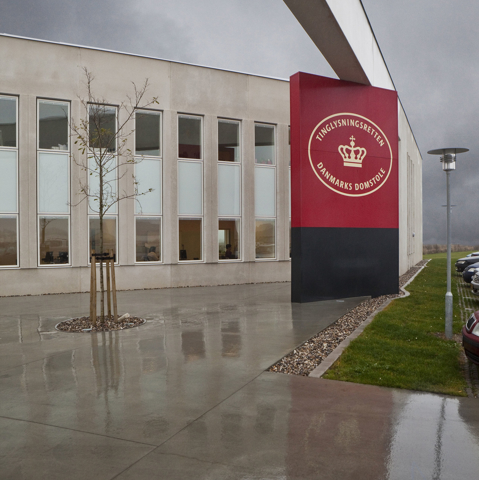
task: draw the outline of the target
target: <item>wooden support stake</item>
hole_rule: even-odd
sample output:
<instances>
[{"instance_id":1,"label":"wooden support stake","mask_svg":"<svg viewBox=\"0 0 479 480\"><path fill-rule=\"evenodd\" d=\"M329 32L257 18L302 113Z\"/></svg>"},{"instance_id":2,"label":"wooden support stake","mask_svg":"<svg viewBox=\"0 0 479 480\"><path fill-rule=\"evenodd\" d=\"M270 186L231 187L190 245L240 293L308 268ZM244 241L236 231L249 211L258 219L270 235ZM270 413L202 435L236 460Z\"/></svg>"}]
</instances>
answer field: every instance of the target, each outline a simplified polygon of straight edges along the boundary
<instances>
[{"instance_id":1,"label":"wooden support stake","mask_svg":"<svg viewBox=\"0 0 479 480\"><path fill-rule=\"evenodd\" d=\"M117 322L118 320L117 302L116 291L115 268L114 270L114 260L112 260L111 263L111 271L112 287L113 305L114 317L114 321ZM113 254L110 255L113 257Z\"/></svg>"},{"instance_id":2,"label":"wooden support stake","mask_svg":"<svg viewBox=\"0 0 479 480\"><path fill-rule=\"evenodd\" d=\"M90 320L92 324L96 326L96 258L92 253L91 262L91 274L90 297Z\"/></svg>"},{"instance_id":3,"label":"wooden support stake","mask_svg":"<svg viewBox=\"0 0 479 480\"><path fill-rule=\"evenodd\" d=\"M106 266L106 273L107 293L107 300L108 316L110 320L111 318L111 302L110 273L110 265L111 261L110 260L106 260L105 262Z\"/></svg>"}]
</instances>

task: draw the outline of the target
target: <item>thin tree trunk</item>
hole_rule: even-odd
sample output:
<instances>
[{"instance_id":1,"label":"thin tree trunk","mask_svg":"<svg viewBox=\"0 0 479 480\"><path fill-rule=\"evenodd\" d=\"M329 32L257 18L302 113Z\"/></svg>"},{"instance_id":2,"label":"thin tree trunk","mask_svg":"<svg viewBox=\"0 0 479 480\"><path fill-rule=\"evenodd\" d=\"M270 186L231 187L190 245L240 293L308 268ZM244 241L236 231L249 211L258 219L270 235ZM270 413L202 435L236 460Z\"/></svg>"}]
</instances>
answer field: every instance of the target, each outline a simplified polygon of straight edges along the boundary
<instances>
[{"instance_id":1,"label":"thin tree trunk","mask_svg":"<svg viewBox=\"0 0 479 480\"><path fill-rule=\"evenodd\" d=\"M103 155L100 155L99 175L100 183L99 187L100 187L99 209L100 219L100 280L101 302L101 323L103 324L105 320L104 315L104 290L103 263L103 251L104 246L103 241L104 240L103 233L103 217L104 213L103 194Z\"/></svg>"}]
</instances>

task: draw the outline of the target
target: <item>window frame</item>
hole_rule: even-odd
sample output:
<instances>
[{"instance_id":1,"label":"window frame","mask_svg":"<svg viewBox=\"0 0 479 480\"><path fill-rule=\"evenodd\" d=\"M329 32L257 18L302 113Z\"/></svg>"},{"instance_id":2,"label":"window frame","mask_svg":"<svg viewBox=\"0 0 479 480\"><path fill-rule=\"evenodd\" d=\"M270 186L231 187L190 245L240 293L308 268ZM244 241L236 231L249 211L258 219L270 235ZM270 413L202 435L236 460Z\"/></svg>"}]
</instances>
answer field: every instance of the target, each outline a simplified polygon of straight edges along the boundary
<instances>
[{"instance_id":1,"label":"window frame","mask_svg":"<svg viewBox=\"0 0 479 480\"><path fill-rule=\"evenodd\" d=\"M134 148L133 153L134 157L138 157L159 159L163 159L163 110L152 109L146 108L140 108L135 110L134 119L134 127L133 136ZM137 127L136 118L137 112L144 112L142 111L155 113L159 114L159 143L160 141L159 150L159 155L144 155L136 152L136 135Z\"/></svg>"},{"instance_id":2,"label":"window frame","mask_svg":"<svg viewBox=\"0 0 479 480\"><path fill-rule=\"evenodd\" d=\"M45 214L39 214L37 211L37 239L38 237L37 246L37 264L38 268L55 268L70 267L72 266L71 257L71 214L58 215L52 214L53 215ZM49 217L68 220L68 263L54 264L41 264L40 243L40 220L45 217Z\"/></svg>"},{"instance_id":3,"label":"window frame","mask_svg":"<svg viewBox=\"0 0 479 480\"><path fill-rule=\"evenodd\" d=\"M256 214L256 206L254 206L254 217L255 225L254 234L255 256L255 262L264 262L279 261L277 239L278 241L278 234L277 230L278 226L278 210L277 206L278 194L278 173L277 169L278 165L278 124L273 124L273 123L254 121L254 142L253 146L254 160L254 188L256 189L256 168L265 169L273 169L274 173L274 216L265 216ZM274 220L274 257L265 258L257 257L256 254L256 220ZM256 154L255 150L256 146L256 126L265 126L273 128L273 135L274 143L273 148L274 156L274 160L272 164L256 163Z\"/></svg>"},{"instance_id":4,"label":"window frame","mask_svg":"<svg viewBox=\"0 0 479 480\"><path fill-rule=\"evenodd\" d=\"M119 265L119 248L120 250L119 241L119 223L118 214L108 214L104 216L104 220L111 219L115 219L116 223L115 224L115 237L116 255L116 259L114 263L115 265ZM88 224L87 227L88 234L87 249L87 263L90 267L92 262L90 261L91 253L91 240L90 223L90 219L95 218L99 219L99 215L88 214L87 217Z\"/></svg>"},{"instance_id":5,"label":"window frame","mask_svg":"<svg viewBox=\"0 0 479 480\"><path fill-rule=\"evenodd\" d=\"M199 162L204 162L204 115L193 114L177 112L177 128L176 135L177 133L176 144L176 156L178 160L192 161ZM180 138L179 119L181 118L195 118L200 120L200 143L201 141L200 150L200 159L180 157L179 152L179 142Z\"/></svg>"},{"instance_id":6,"label":"window frame","mask_svg":"<svg viewBox=\"0 0 479 480\"><path fill-rule=\"evenodd\" d=\"M16 153L16 212L4 212L0 213L0 218L12 217L16 217L16 253L17 261L16 265L0 265L0 269L20 269L20 240L19 236L20 232L20 220L19 216L20 198L19 162L19 154L20 150L19 145L19 132L20 128L19 123L20 95L1 93L0 91L0 98L15 99L16 131L15 141L16 147L0 146L0 150L8 151L12 151Z\"/></svg>"},{"instance_id":7,"label":"window frame","mask_svg":"<svg viewBox=\"0 0 479 480\"><path fill-rule=\"evenodd\" d=\"M155 265L164 264L163 247L163 217L159 215L153 216L155 215L134 215L134 236L135 240L134 245L134 256L135 262L134 260L135 265ZM160 260L156 261L138 261L136 255L137 228L137 219L160 219Z\"/></svg>"},{"instance_id":8,"label":"window frame","mask_svg":"<svg viewBox=\"0 0 479 480\"><path fill-rule=\"evenodd\" d=\"M56 99L44 97L37 97L36 125L36 148L37 152L57 152L70 153L71 149L71 134L70 130L71 122L71 100L66 100ZM67 150L62 150L48 149L40 148L40 116L39 118L40 110L40 103L43 101L53 103L59 103L66 104L68 109L68 113L67 122L68 126L67 135Z\"/></svg>"},{"instance_id":9,"label":"window frame","mask_svg":"<svg viewBox=\"0 0 479 480\"><path fill-rule=\"evenodd\" d=\"M216 150L217 160L217 171L219 171L219 165L225 165L239 169L239 201L240 211L239 215L220 215L219 210L219 197L218 199L216 237L217 247L216 245L217 259L218 263L233 263L244 262L243 245L244 241L243 234L243 173L243 129L242 120L224 117L217 117L216 121L217 133L218 133ZM239 220L239 230L238 241L239 239L238 259L219 259L219 243L218 239L219 225L219 221L232 220ZM229 123L236 123L238 127L239 160L237 162L223 161L219 159L219 124L221 121ZM218 183L217 185L217 198L219 193Z\"/></svg>"}]
</instances>

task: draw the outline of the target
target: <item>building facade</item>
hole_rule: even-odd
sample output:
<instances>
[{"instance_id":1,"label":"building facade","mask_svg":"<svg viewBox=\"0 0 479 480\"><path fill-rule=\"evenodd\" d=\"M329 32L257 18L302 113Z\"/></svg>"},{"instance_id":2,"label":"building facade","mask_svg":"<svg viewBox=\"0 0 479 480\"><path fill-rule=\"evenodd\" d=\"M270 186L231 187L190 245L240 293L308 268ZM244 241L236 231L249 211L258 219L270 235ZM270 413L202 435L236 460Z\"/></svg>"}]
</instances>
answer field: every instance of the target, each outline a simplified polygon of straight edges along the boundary
<instances>
[{"instance_id":1,"label":"building facade","mask_svg":"<svg viewBox=\"0 0 479 480\"><path fill-rule=\"evenodd\" d=\"M104 231L106 249L115 252L118 290L289 281L291 273L290 250L290 209L289 85L287 81L107 51L1 35L0 44L0 162L3 171L0 182L0 296L76 292L89 290L91 250L98 250L98 217L93 203L84 200L80 185L96 189L95 178L77 164L88 162L86 154L79 151L70 127L88 118L81 101L86 95L84 67L94 76L92 88L114 130L124 123L127 113L120 107L132 93L132 82L139 86L148 78L147 98L157 97L158 102L136 112L126 125L126 145L137 161L122 167L118 180L112 182L113 194L133 195L136 187L147 194L121 201L107 213ZM422 258L421 158L404 113L400 107L399 119L400 251L400 274Z\"/></svg>"}]
</instances>

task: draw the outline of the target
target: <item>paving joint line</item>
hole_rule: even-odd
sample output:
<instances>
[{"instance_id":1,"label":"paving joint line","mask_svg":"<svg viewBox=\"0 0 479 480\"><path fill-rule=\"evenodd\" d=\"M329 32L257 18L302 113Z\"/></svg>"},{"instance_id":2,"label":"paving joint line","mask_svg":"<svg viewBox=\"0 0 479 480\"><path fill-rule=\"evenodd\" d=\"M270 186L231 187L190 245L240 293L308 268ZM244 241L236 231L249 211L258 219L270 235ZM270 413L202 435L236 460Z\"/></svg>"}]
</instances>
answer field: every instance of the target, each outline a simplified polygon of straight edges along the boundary
<instances>
[{"instance_id":1,"label":"paving joint line","mask_svg":"<svg viewBox=\"0 0 479 480\"><path fill-rule=\"evenodd\" d=\"M91 435L102 437L115 440L127 442L150 447L154 449L158 446L144 442L140 442L136 440L131 440L104 434L93 432L86 431L63 426L49 424L32 420L29 420L1 415L0 414L0 419L4 419L34 424L39 425L46 427L56 428L69 431Z\"/></svg>"},{"instance_id":2,"label":"paving joint line","mask_svg":"<svg viewBox=\"0 0 479 480\"><path fill-rule=\"evenodd\" d=\"M248 381L239 388L223 399L204 412L192 421L179 430L173 434L168 438L154 448L149 452L113 477L111 477L111 480L117 478L129 469L136 465L137 463L163 446L197 421L206 415L226 401L230 399L234 395L254 381L264 373L264 369L260 373L250 380ZM193 458L192 456L187 458Z\"/></svg>"}]
</instances>

